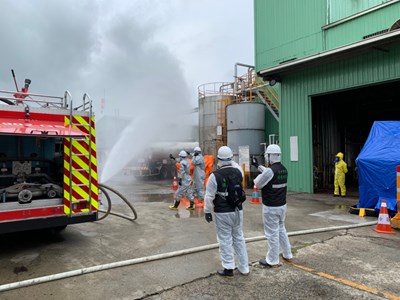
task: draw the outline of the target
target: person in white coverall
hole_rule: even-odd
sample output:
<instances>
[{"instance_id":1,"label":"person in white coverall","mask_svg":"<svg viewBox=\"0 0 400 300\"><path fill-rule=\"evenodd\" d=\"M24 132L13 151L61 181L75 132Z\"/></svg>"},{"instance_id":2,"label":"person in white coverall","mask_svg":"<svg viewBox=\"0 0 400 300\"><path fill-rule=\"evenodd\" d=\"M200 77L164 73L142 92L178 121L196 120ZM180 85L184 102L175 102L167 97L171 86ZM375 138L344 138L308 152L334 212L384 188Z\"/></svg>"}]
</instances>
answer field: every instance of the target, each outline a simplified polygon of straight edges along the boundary
<instances>
[{"instance_id":1,"label":"person in white coverall","mask_svg":"<svg viewBox=\"0 0 400 300\"><path fill-rule=\"evenodd\" d=\"M188 153L182 149L179 154L179 159L175 159L170 153L170 158L175 160L179 162L180 166L180 171L178 175L178 189L176 193L174 205L169 206L170 209L177 210L179 206L181 198L186 195L190 202L190 206L185 209L191 210L195 209L194 201L194 197L191 190L191 186L190 165L189 161L187 159Z\"/></svg>"},{"instance_id":2,"label":"person in white coverall","mask_svg":"<svg viewBox=\"0 0 400 300\"><path fill-rule=\"evenodd\" d=\"M214 211L217 238L219 245L219 250L223 268L222 270L218 270L217 274L227 277L233 277L233 271L235 268L234 254L236 254L238 261L238 270L240 274L245 275L249 274L248 258L245 241L243 233L243 211L242 204L236 207L232 207L226 198L227 194L226 180L227 176L241 182L243 177L243 172L239 165L232 160L233 154L231 148L224 146L218 149L218 165L219 169L211 174L207 183L205 195L205 204L204 209L206 222L210 222L213 220L212 213Z\"/></svg>"},{"instance_id":3,"label":"person in white coverall","mask_svg":"<svg viewBox=\"0 0 400 300\"><path fill-rule=\"evenodd\" d=\"M203 201L204 197L204 192L205 170L205 165L204 158L202 154L201 149L200 147L194 147L194 152L192 156L192 163L194 167L193 180L192 190L193 190L194 197L198 197L197 198L200 203Z\"/></svg>"},{"instance_id":4,"label":"person in white coverall","mask_svg":"<svg viewBox=\"0 0 400 300\"><path fill-rule=\"evenodd\" d=\"M272 144L268 146L264 155L267 167L259 165L256 159L252 157L252 163L261 173L253 181L262 194L264 231L268 244L267 256L259 261L260 265L270 268L281 266L279 258L280 250L282 250L282 260L291 261L293 257L290 244L285 226L285 222L287 207L286 200L288 171L281 162L281 149L277 144Z\"/></svg>"}]
</instances>

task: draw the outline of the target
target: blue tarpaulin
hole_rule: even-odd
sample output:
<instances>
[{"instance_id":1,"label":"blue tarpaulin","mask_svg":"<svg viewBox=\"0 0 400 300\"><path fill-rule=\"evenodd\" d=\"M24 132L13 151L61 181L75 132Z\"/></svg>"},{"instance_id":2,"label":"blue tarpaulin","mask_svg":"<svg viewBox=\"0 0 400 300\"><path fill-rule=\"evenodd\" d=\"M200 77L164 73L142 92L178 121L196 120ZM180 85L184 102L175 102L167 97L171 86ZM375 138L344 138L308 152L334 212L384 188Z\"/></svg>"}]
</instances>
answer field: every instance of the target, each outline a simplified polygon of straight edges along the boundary
<instances>
[{"instance_id":1,"label":"blue tarpaulin","mask_svg":"<svg viewBox=\"0 0 400 300\"><path fill-rule=\"evenodd\" d=\"M400 163L400 121L375 121L372 127L367 140L356 160L358 172L359 184L359 199L358 208L380 208L381 199L385 199L389 210L393 211L397 211L396 206L397 186L396 188L396 168Z\"/></svg>"}]
</instances>

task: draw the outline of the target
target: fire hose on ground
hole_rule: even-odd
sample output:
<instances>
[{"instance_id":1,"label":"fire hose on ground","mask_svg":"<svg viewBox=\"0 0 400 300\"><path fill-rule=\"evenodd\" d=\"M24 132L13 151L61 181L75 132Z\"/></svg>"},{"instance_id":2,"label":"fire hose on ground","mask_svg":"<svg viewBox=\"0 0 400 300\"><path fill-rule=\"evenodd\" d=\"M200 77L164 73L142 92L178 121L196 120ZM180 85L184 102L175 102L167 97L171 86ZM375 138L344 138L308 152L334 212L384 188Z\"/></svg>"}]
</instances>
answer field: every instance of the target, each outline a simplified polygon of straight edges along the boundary
<instances>
[{"instance_id":1,"label":"fire hose on ground","mask_svg":"<svg viewBox=\"0 0 400 300\"><path fill-rule=\"evenodd\" d=\"M219 247L218 243L206 245L166 253L137 258L105 264L79 269L45 276L7 284L0 285L0 292L29 286L52 281L90 273L131 265L175 257L215 249ZM346 225L312 229L293 232L289 232L288 235L292 236L309 234L356 228L376 225L378 221L372 221L359 224ZM258 236L256 237L246 238L246 243L265 240L265 236Z\"/></svg>"},{"instance_id":2,"label":"fire hose on ground","mask_svg":"<svg viewBox=\"0 0 400 300\"><path fill-rule=\"evenodd\" d=\"M99 188L102 192L107 200L108 206L107 205L107 210L98 209L98 211L104 213L104 215L98 218L98 220L102 220L106 218L110 214L124 218L128 220L133 221L137 219L137 213L134 207L133 206L121 193L114 189L106 185L99 183ZM129 207L131 210L134 216L133 218L129 216L121 214L114 212L111 211L111 199L107 190L111 191L121 198Z\"/></svg>"}]
</instances>

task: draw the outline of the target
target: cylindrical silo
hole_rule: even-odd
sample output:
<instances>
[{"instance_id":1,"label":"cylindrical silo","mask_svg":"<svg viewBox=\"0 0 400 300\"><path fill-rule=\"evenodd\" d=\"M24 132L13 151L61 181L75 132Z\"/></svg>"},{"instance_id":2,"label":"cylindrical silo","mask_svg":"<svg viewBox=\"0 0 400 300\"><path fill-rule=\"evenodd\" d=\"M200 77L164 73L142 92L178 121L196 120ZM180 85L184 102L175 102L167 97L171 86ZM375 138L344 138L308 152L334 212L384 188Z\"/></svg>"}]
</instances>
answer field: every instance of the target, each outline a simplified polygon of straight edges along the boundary
<instances>
[{"instance_id":1,"label":"cylindrical silo","mask_svg":"<svg viewBox=\"0 0 400 300\"><path fill-rule=\"evenodd\" d=\"M227 144L233 151L236 161L238 161L239 146L249 146L250 157L252 155L258 156L264 152L264 146L260 144L265 142L265 104L257 102L242 102L228 105L226 109L227 113Z\"/></svg>"},{"instance_id":2,"label":"cylindrical silo","mask_svg":"<svg viewBox=\"0 0 400 300\"><path fill-rule=\"evenodd\" d=\"M218 82L216 83L209 83L201 85L198 87L199 95L199 145L202 149L203 155L212 155L216 158L218 148L224 145L226 145L227 141L226 114L225 110L227 105L233 100L232 91L232 87L231 83Z\"/></svg>"}]
</instances>

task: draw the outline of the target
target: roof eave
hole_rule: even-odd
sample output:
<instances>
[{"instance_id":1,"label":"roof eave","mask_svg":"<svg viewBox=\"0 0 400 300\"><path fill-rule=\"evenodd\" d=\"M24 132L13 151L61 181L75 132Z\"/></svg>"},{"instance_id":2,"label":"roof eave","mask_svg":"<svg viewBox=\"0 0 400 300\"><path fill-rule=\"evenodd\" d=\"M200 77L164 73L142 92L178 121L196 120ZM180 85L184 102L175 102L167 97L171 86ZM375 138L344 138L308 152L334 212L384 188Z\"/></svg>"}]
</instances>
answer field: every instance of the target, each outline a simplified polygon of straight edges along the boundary
<instances>
[{"instance_id":1,"label":"roof eave","mask_svg":"<svg viewBox=\"0 0 400 300\"><path fill-rule=\"evenodd\" d=\"M365 40L347 45L313 55L308 56L303 58L290 61L258 72L258 74L267 80L274 79L278 79L287 74L295 71L299 71L309 67L343 59L369 50L372 48L376 48L385 45L398 42L400 41L400 30L396 30L381 35L369 38Z\"/></svg>"}]
</instances>

